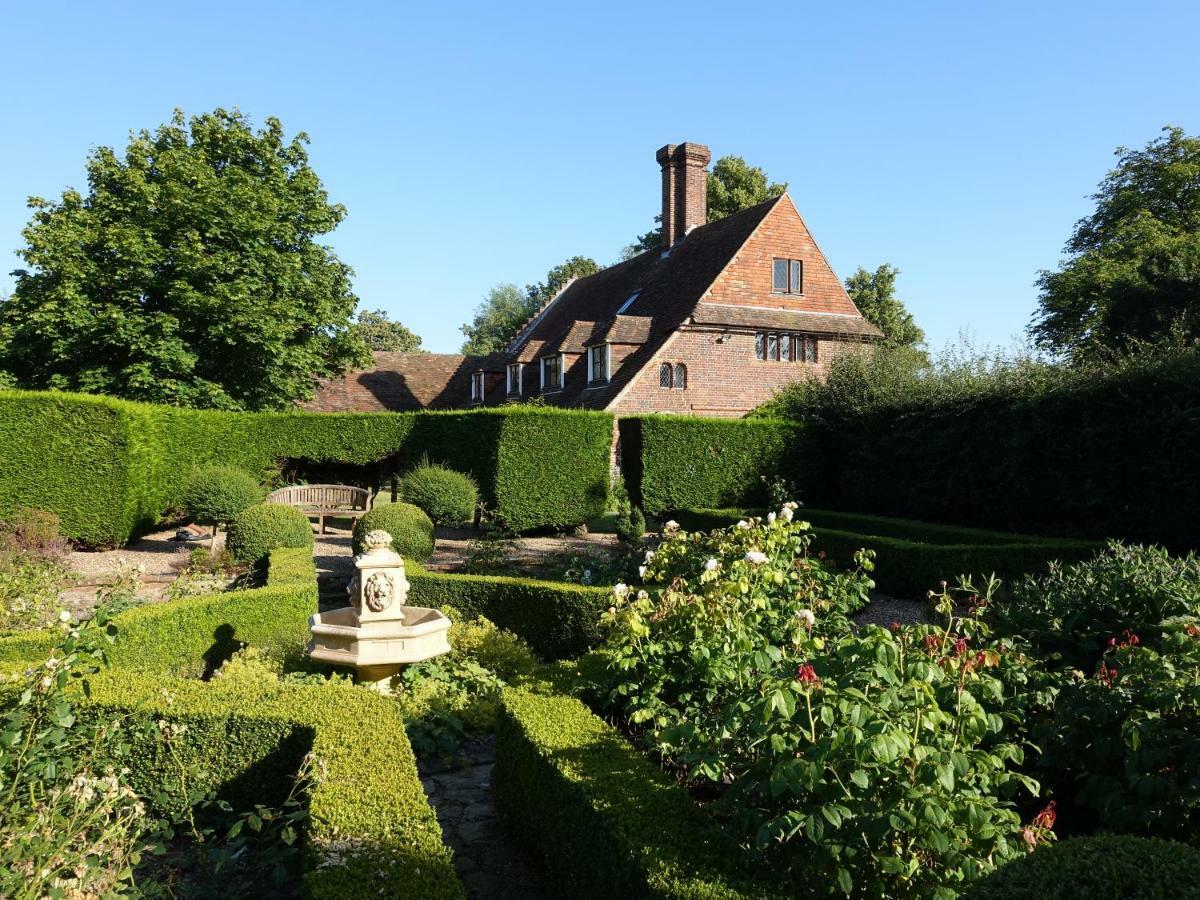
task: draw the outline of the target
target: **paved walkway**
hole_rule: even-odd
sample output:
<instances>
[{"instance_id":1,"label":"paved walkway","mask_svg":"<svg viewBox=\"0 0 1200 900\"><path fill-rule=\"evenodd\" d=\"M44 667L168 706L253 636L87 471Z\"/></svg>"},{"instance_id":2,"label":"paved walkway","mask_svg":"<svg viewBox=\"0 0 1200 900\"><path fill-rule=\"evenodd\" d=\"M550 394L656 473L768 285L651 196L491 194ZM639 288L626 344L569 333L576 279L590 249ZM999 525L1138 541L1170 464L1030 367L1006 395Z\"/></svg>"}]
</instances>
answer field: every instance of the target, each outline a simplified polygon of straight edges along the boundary
<instances>
[{"instance_id":1,"label":"paved walkway","mask_svg":"<svg viewBox=\"0 0 1200 900\"><path fill-rule=\"evenodd\" d=\"M553 900L560 895L552 891L540 866L524 849L514 844L501 826L492 800L491 779L494 756L494 738L490 735L465 748L465 765L441 770L423 768L422 782L442 828L446 843L454 850L454 867L472 900Z\"/></svg>"}]
</instances>

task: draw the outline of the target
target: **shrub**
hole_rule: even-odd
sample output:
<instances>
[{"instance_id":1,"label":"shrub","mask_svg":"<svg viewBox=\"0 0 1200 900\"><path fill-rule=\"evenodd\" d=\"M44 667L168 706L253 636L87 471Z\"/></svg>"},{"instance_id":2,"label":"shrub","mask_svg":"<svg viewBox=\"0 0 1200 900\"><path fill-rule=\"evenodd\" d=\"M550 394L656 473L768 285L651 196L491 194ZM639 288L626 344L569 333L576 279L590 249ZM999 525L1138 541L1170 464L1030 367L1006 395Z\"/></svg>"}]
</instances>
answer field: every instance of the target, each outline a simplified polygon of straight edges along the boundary
<instances>
[{"instance_id":1,"label":"shrub","mask_svg":"<svg viewBox=\"0 0 1200 900\"><path fill-rule=\"evenodd\" d=\"M425 511L436 525L457 525L472 520L478 501L478 489L472 477L455 471L439 463L431 463L426 460L399 478L398 486L399 499L416 506Z\"/></svg>"},{"instance_id":2,"label":"shrub","mask_svg":"<svg viewBox=\"0 0 1200 900\"><path fill-rule=\"evenodd\" d=\"M1023 580L1014 587L1010 600L993 605L995 628L1002 633L1025 636L1047 657L1059 666L1092 671L1110 641L1128 630L1137 634L1145 645L1156 646L1175 619L1200 616L1200 559L1191 553L1176 557L1157 547L1129 546L1113 541L1092 560L1071 565L1052 565L1048 575Z\"/></svg>"},{"instance_id":3,"label":"shrub","mask_svg":"<svg viewBox=\"0 0 1200 900\"><path fill-rule=\"evenodd\" d=\"M363 552L365 535L372 530L385 530L392 536L392 548L406 560L425 561L432 555L435 541L433 523L425 512L416 506L406 503L393 503L379 506L369 511L358 520L353 531L353 549L356 554Z\"/></svg>"},{"instance_id":4,"label":"shrub","mask_svg":"<svg viewBox=\"0 0 1200 900\"><path fill-rule=\"evenodd\" d=\"M311 524L305 514L299 509L279 504L265 503L249 507L237 515L230 524L225 546L235 559L248 564L257 564L265 560L272 550L287 548L303 549L312 547L314 542Z\"/></svg>"},{"instance_id":5,"label":"shrub","mask_svg":"<svg viewBox=\"0 0 1200 900\"><path fill-rule=\"evenodd\" d=\"M198 470L189 477L182 495L182 504L187 513L196 521L205 524L215 524L228 523L239 514L262 499L263 491L255 479L243 471L225 466L210 466Z\"/></svg>"},{"instance_id":6,"label":"shrub","mask_svg":"<svg viewBox=\"0 0 1200 900\"><path fill-rule=\"evenodd\" d=\"M568 896L688 898L692 900L731 900L780 896L788 893L738 870L744 857L738 847L701 813L681 788L574 697L543 696L509 688L502 693L503 709L497 732L494 789L498 810L513 827L513 832L547 859L552 874Z\"/></svg>"},{"instance_id":7,"label":"shrub","mask_svg":"<svg viewBox=\"0 0 1200 900\"><path fill-rule=\"evenodd\" d=\"M1123 835L1099 835L1074 838L1040 848L1032 854L1008 863L965 893L965 900L1167 900L1196 896L1200 878L1200 850L1180 843Z\"/></svg>"},{"instance_id":8,"label":"shrub","mask_svg":"<svg viewBox=\"0 0 1200 900\"><path fill-rule=\"evenodd\" d=\"M1200 745L1195 728L1200 715L1200 628L1190 624L1185 630L1160 638L1158 650L1141 646L1139 637L1128 632L1107 652L1093 676L1074 679L1059 691L1050 721L1035 730L1034 740L1043 749L1038 766L1058 792L1086 811L1085 818L1108 829L1175 838L1195 843L1200 837Z\"/></svg>"},{"instance_id":9,"label":"shrub","mask_svg":"<svg viewBox=\"0 0 1200 900\"><path fill-rule=\"evenodd\" d=\"M726 532L669 535L647 563L645 580L655 593L616 589L609 614L607 704L659 754L693 779L729 786L720 804L741 832L797 881L832 885L845 894L887 897L953 896L955 889L1021 852L1023 826L1012 800L1021 791L1037 792L1037 784L1020 772L1023 748L1002 735L1009 691L1000 671L1025 660L1006 661L1010 647L989 643L982 623L951 618L945 627L867 628L849 635L846 616L864 602L870 582L862 573L833 574L807 555L811 535L788 506L777 516L743 521Z\"/></svg>"},{"instance_id":10,"label":"shrub","mask_svg":"<svg viewBox=\"0 0 1200 900\"><path fill-rule=\"evenodd\" d=\"M42 628L52 623L62 606L58 596L70 579L70 575L58 562L38 556L4 551L0 556L0 631L20 631Z\"/></svg>"},{"instance_id":11,"label":"shrub","mask_svg":"<svg viewBox=\"0 0 1200 900\"><path fill-rule=\"evenodd\" d=\"M0 524L0 551L9 551L34 555L53 560L62 560L69 554L69 547L61 532L61 520L56 514L47 510L24 507L16 510L8 520Z\"/></svg>"}]
</instances>

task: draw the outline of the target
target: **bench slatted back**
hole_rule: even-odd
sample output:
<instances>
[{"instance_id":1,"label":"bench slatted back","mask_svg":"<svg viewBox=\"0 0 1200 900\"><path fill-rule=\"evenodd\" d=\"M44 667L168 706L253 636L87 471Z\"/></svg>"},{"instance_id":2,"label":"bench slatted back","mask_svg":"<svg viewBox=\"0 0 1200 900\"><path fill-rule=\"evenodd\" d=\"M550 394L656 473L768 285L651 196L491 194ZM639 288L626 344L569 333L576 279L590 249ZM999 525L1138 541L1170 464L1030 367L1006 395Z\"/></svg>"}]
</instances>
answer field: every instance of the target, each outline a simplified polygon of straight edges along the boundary
<instances>
[{"instance_id":1,"label":"bench slatted back","mask_svg":"<svg viewBox=\"0 0 1200 900\"><path fill-rule=\"evenodd\" d=\"M268 501L305 509L321 510L344 509L355 511L365 511L368 507L369 493L366 489L347 485L294 485L278 489L270 494Z\"/></svg>"}]
</instances>

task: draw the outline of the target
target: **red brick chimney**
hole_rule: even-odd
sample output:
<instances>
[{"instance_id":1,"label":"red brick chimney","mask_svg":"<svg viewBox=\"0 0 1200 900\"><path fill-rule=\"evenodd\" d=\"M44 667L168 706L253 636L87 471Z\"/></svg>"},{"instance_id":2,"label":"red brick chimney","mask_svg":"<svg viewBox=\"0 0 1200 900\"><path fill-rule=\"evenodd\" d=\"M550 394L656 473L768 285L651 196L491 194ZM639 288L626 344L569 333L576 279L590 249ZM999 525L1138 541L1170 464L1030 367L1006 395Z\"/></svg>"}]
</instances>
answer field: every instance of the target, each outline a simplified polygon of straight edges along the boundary
<instances>
[{"instance_id":1,"label":"red brick chimney","mask_svg":"<svg viewBox=\"0 0 1200 900\"><path fill-rule=\"evenodd\" d=\"M657 151L656 158L662 168L662 246L666 251L692 228L706 224L707 220L706 196L707 180L707 166L712 156L706 145L686 142L679 145L667 145Z\"/></svg>"}]
</instances>

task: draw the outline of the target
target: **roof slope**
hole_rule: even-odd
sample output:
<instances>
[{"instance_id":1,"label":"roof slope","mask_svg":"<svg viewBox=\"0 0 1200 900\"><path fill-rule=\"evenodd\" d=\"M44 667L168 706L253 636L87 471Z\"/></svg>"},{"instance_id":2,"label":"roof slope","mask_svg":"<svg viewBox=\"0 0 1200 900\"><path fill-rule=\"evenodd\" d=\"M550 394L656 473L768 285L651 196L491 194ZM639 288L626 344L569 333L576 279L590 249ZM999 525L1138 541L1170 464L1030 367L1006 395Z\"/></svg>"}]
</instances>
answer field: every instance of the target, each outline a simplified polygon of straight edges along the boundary
<instances>
[{"instance_id":1,"label":"roof slope","mask_svg":"<svg viewBox=\"0 0 1200 900\"><path fill-rule=\"evenodd\" d=\"M469 396L471 372L479 370L482 358L453 354L440 354L425 352L395 352L375 351L373 365L370 369L348 371L341 377L320 381L313 399L302 406L305 410L321 412L399 412L451 408L462 405L463 398Z\"/></svg>"}]
</instances>

